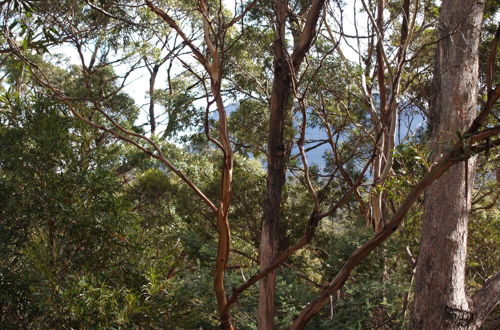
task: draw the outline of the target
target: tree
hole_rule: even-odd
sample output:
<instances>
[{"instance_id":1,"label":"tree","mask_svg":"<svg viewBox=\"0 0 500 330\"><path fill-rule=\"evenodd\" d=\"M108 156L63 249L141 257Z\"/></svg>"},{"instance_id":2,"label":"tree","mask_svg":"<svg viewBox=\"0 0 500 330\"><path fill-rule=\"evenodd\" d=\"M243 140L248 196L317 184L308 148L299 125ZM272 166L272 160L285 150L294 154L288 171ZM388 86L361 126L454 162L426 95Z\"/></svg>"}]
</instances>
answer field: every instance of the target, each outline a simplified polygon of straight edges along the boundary
<instances>
[{"instance_id":1,"label":"tree","mask_svg":"<svg viewBox=\"0 0 500 330\"><path fill-rule=\"evenodd\" d=\"M450 168L444 175L431 185L425 196L423 223L417 267L413 321L413 327L420 329L434 329L438 324L441 329L475 329L480 327L489 313L500 301L500 273L496 274L471 300L467 297L465 278L465 271L467 250L468 220L471 209L471 200L475 169L475 157ZM431 159L436 160L447 147L457 132L461 132L471 124L475 116L478 85L479 52L480 32L484 6L483 2L446 1L442 4L438 28L438 45L435 58L433 86L433 97L431 105L431 141L433 148ZM488 83L487 94L493 93L492 86Z\"/></svg>"},{"instance_id":2,"label":"tree","mask_svg":"<svg viewBox=\"0 0 500 330\"><path fill-rule=\"evenodd\" d=\"M288 15L288 0L275 0L273 10L276 14L273 46L274 60L274 74L269 106L269 130L267 146L268 173L267 180L267 188L263 212L263 224L260 247L260 262L261 270L265 270L272 265L278 254L280 237L280 219L282 196L282 191L285 183L287 163L290 152L290 142L285 141L284 133L286 124L286 119L289 114L292 91L292 85L298 81L296 75L313 41L317 25L325 0L316 0L300 9L305 14L306 19L302 31L295 32L300 36L294 40L293 52L289 55L285 38L286 32L286 22ZM274 329L275 301L275 285L276 279L274 270L263 277L260 283L259 308L259 326L263 329ZM295 89L299 86L293 85Z\"/></svg>"},{"instance_id":3,"label":"tree","mask_svg":"<svg viewBox=\"0 0 500 330\"><path fill-rule=\"evenodd\" d=\"M123 178L129 200L135 204L129 211L139 219L130 226L142 238L132 250L139 256L132 268L148 282L124 281L126 296L111 290L125 305L123 313L134 316L141 325L196 327L220 326L231 330L237 326L273 328L275 319L284 316L279 326L333 325L336 321L312 320L317 314L327 315L322 306L344 297L356 303L373 299L362 318L365 324L388 324L399 315L389 305L403 301L403 324L412 297L399 297L376 282L391 283L413 266L410 237L415 237L415 222L399 234L404 218L417 219L420 194L450 167L497 146L498 125L487 120L499 97L498 88L492 88L475 122L433 163L426 160L424 134L396 141L398 115L424 113L427 94L421 83L427 81L428 52L433 43L429 26L435 16L433 2L362 1L369 28L353 36L344 31L342 6L319 0L307 1L242 2L230 13L220 1L55 1L6 1L1 22L7 62L25 69L22 78L7 67L4 83L6 95L45 93L74 117L121 145L128 144L157 162L151 162L132 152L120 156L123 163L116 170ZM136 125L133 111L127 111L130 100L121 93L129 77L143 66L149 78L148 124ZM46 40L75 49L81 63L67 67L46 51L53 46ZM339 43L352 38L357 44L358 64L346 57ZM362 277L360 287L374 290L353 298L344 284ZM193 130L181 149L168 142L172 133ZM322 146L326 148L324 166L309 163L308 157ZM154 120L162 110L170 121L161 135L161 123ZM166 66L167 89L154 88ZM392 235L397 237L376 254L370 254ZM375 229L375 237L362 226L368 219ZM96 287L95 281L81 281L82 290ZM368 258L377 263L376 267L357 267ZM108 324L130 324L119 318ZM392 260L397 266L394 271L385 265ZM315 130L321 131L317 138L307 135ZM104 294L109 287L103 284L98 291ZM140 128L149 125L152 135ZM237 108L231 115L231 100ZM254 288L260 280L260 294ZM142 307L146 316L139 320ZM207 288L213 282L212 296ZM202 124L192 118L203 118ZM152 265L146 272L143 265Z\"/></svg>"}]
</instances>

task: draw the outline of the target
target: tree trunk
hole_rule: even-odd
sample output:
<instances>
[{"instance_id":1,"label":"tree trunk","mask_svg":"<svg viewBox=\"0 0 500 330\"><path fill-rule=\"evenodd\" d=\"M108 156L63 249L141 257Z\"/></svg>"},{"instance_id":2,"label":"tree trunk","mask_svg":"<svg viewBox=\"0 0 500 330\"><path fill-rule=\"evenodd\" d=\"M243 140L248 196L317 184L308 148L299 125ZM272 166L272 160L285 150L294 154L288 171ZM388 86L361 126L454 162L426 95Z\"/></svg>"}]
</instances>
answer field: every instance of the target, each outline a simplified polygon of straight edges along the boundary
<instances>
[{"instance_id":1,"label":"tree trunk","mask_svg":"<svg viewBox=\"0 0 500 330\"><path fill-rule=\"evenodd\" d=\"M286 169L287 155L284 142L284 129L287 103L289 102L291 91L291 81L290 70L284 52L284 38L287 7L287 1L276 1L277 27L274 45L274 79L270 104L270 115L268 145L268 164L267 187L264 206L263 223L260 246L260 269L266 269L271 265L278 253L279 239L279 226L282 192L286 177ZM260 281L259 302L259 329L274 329L275 302L275 288L276 272L272 271Z\"/></svg>"},{"instance_id":2,"label":"tree trunk","mask_svg":"<svg viewBox=\"0 0 500 330\"><path fill-rule=\"evenodd\" d=\"M421 241L417 265L414 309L412 324L414 329L476 329L474 306L465 291L465 272L468 216L470 211L475 159L471 158L467 161L456 164L433 183L425 195ZM436 50L433 93L431 108L431 130L432 160L436 162L456 138L456 132L461 132L470 125L476 113L476 106L478 79L478 48L484 3L476 0L446 0L442 4L438 28L439 43Z\"/></svg>"},{"instance_id":3,"label":"tree trunk","mask_svg":"<svg viewBox=\"0 0 500 330\"><path fill-rule=\"evenodd\" d=\"M232 188L232 182L234 157L229 136L228 120L221 94L221 83L222 71L217 51L213 50L212 55L213 59L211 76L211 87L217 107L219 119L219 136L224 155L223 170L221 180L220 203L217 213L218 244L214 278L214 289L217 300L219 315L221 322L220 329L227 329L231 330L235 329L227 302L227 297L224 283L226 270L229 258L231 239L231 235L229 219L229 211L231 202Z\"/></svg>"},{"instance_id":4,"label":"tree trunk","mask_svg":"<svg viewBox=\"0 0 500 330\"><path fill-rule=\"evenodd\" d=\"M149 89L150 98L149 107L149 116L151 135L154 135L156 131L156 127L155 104L156 101L155 96L155 85L156 79L160 66L161 65L155 64L150 72Z\"/></svg>"},{"instance_id":5,"label":"tree trunk","mask_svg":"<svg viewBox=\"0 0 500 330\"><path fill-rule=\"evenodd\" d=\"M310 48L316 32L316 28L325 0L313 0L309 6L307 17L299 38L296 38L293 52L290 57L286 50L285 35L286 21L289 9L287 0L275 0L275 38L273 46L274 56L274 78L270 103L270 117L267 155L268 159L267 187L264 205L263 220L260 247L260 267L262 271L272 265L278 253L280 240L279 234L280 230L279 223L281 208L282 191L286 180L286 170L289 151L289 143L285 142L284 137L285 120L289 109L290 98L292 93L292 68L296 73ZM259 304L259 329L274 329L275 301L275 283L276 275L275 271L271 271L260 281Z\"/></svg>"}]
</instances>

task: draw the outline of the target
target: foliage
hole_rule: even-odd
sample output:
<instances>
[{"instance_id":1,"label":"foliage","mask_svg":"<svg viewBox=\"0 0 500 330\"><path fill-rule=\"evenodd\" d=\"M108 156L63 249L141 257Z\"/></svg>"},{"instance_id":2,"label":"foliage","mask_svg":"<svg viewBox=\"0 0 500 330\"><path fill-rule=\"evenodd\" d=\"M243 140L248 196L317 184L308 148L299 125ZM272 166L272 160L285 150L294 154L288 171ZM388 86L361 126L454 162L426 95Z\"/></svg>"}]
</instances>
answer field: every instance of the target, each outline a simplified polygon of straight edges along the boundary
<instances>
[{"instance_id":1,"label":"foliage","mask_svg":"<svg viewBox=\"0 0 500 330\"><path fill-rule=\"evenodd\" d=\"M194 49L211 61L213 56L204 38L208 35L223 52L221 89L227 112L229 139L234 152L229 219L232 236L229 262L225 270L225 288L228 295L259 271L263 206L268 186L270 107L274 73L283 63L275 62L275 13L271 3L258 3L239 21L223 30L234 15L218 1L208 1L211 29L204 31L204 15L197 1L155 1L186 33L186 40L149 9L135 1L3 1L0 65L0 323L4 328L215 329L221 326L212 283L220 230L211 209L199 199L180 172L219 208L224 158L220 146L221 120L211 87L214 79L193 59ZM280 207L279 251L286 251L303 237L310 224L316 196L322 209L333 207L358 180L359 184L341 204L320 221L311 242L285 260L277 272L277 328L287 328L341 268L352 252L375 234L367 223L373 193L385 197L384 213L388 220L429 168L429 106L435 34L432 24L440 12L434 1L423 1L418 10L415 32L401 70L401 91L393 90L398 121L394 147L388 151L394 160L385 180L374 183L373 160L381 134L372 114L380 104L380 87L376 77L375 35L356 38L367 44L354 59L347 57L331 38L342 33L321 25L303 64L298 67L283 126L287 166ZM419 198L394 236L368 256L307 329L405 329L409 327L415 260L417 255L423 201ZM492 149L478 159L470 227L467 271L469 291L476 291L498 268L499 223L498 158ZM257 328L258 283L243 292L230 310L235 323L241 329ZM385 48L389 55L397 54L401 39L401 2L388 0ZM298 42L309 1L291 1L284 47L291 53ZM487 1L481 56L481 87L486 85L487 50L495 32L493 21L498 8L494 1ZM157 115L158 131L151 135L151 117L131 81L142 74L151 80L143 89ZM298 148L303 116L305 125L304 148L310 162L307 169ZM335 26L336 8L328 7L322 24ZM398 69L393 61L385 71L387 80ZM19 51L5 41L11 36L19 46ZM155 86L153 72L155 65L160 72ZM484 124L494 127L497 117ZM243 14L244 1L235 11ZM68 57L57 52L75 52Z\"/></svg>"}]
</instances>

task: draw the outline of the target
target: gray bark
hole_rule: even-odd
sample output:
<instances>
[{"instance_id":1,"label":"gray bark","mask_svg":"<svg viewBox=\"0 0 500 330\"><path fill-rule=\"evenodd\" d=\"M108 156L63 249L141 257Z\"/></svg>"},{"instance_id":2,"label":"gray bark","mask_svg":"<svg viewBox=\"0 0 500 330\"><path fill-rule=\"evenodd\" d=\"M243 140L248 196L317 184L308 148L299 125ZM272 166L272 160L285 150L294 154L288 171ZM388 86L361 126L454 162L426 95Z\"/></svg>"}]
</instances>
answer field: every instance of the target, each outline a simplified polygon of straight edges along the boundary
<instances>
[{"instance_id":1,"label":"gray bark","mask_svg":"<svg viewBox=\"0 0 500 330\"><path fill-rule=\"evenodd\" d=\"M465 271L468 217L470 212L472 186L475 162L472 157L467 161L456 164L434 182L425 195L422 235L417 265L414 310L412 323L413 329L476 329L477 325L473 301L467 297L465 286ZM477 88L478 84L478 48L484 3L476 0L443 0L438 29L439 42L436 50L433 97L431 105L431 126L432 160L437 161L456 138L456 132L463 132L471 123L476 113Z\"/></svg>"}]
</instances>

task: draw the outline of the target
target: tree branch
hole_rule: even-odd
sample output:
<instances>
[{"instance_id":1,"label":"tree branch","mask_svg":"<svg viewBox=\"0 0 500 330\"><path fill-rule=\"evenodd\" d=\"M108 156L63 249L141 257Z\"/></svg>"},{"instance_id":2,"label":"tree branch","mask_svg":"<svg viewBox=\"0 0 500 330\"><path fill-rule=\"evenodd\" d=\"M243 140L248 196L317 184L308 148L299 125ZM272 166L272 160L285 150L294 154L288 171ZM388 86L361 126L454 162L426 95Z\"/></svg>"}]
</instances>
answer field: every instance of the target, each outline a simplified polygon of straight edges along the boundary
<instances>
[{"instance_id":1,"label":"tree branch","mask_svg":"<svg viewBox=\"0 0 500 330\"><path fill-rule=\"evenodd\" d=\"M316 28L321 11L326 0L313 0L307 16L306 22L299 40L293 51L291 57L294 68L297 70L303 59L307 51L308 51L315 36Z\"/></svg>"},{"instance_id":2,"label":"tree branch","mask_svg":"<svg viewBox=\"0 0 500 330\"><path fill-rule=\"evenodd\" d=\"M208 60L201 52L192 42L171 16L155 5L149 0L145 0L146 5L159 17L165 21L171 28L175 30L192 51L195 57L204 67L209 73L212 69Z\"/></svg>"},{"instance_id":3,"label":"tree branch","mask_svg":"<svg viewBox=\"0 0 500 330\"><path fill-rule=\"evenodd\" d=\"M318 297L306 306L294 322L291 329L303 329L308 322L314 317L329 300L330 295L341 289L348 278L353 269L357 267L373 250L379 246L396 231L411 207L420 195L451 166L472 157L474 153L481 152L489 149L493 145L500 145L500 141L496 140L479 146L465 145L464 140L460 139L442 159L434 165L421 180L410 192L394 214L390 222L386 224L380 232L354 251L334 278L329 283ZM485 105L479 115L467 131L470 136L470 142L479 142L480 140L477 136L488 139L499 134L497 128L495 128L476 133L474 129L480 127L491 111L495 102L494 100L498 99L497 93L491 93Z\"/></svg>"},{"instance_id":4,"label":"tree branch","mask_svg":"<svg viewBox=\"0 0 500 330\"><path fill-rule=\"evenodd\" d=\"M485 284L481 289L476 292L472 298L474 309L474 321L475 325L479 328L486 319L491 312L500 302L500 271L499 271L487 280Z\"/></svg>"},{"instance_id":5,"label":"tree branch","mask_svg":"<svg viewBox=\"0 0 500 330\"><path fill-rule=\"evenodd\" d=\"M159 160L163 163L192 189L210 208L213 212L217 212L217 208L213 203L187 176L180 170L167 160L160 148L154 141L145 136L126 129L120 125L101 109L97 109L100 113L104 115L111 124L125 135L119 133L102 125L96 123L86 118L71 104L70 99L65 96L63 92L51 84L42 72L38 68L38 66L25 57L15 42L9 36L5 36L9 44L14 51L14 55L22 62L28 65L33 75L34 80L41 86L53 92L55 97L66 105L75 116L87 124L107 132L124 141L128 142L141 150L150 156ZM137 142L132 140L129 136L135 137L145 141L152 146L156 153L149 150L142 146ZM36 73L38 70L38 76Z\"/></svg>"}]
</instances>

